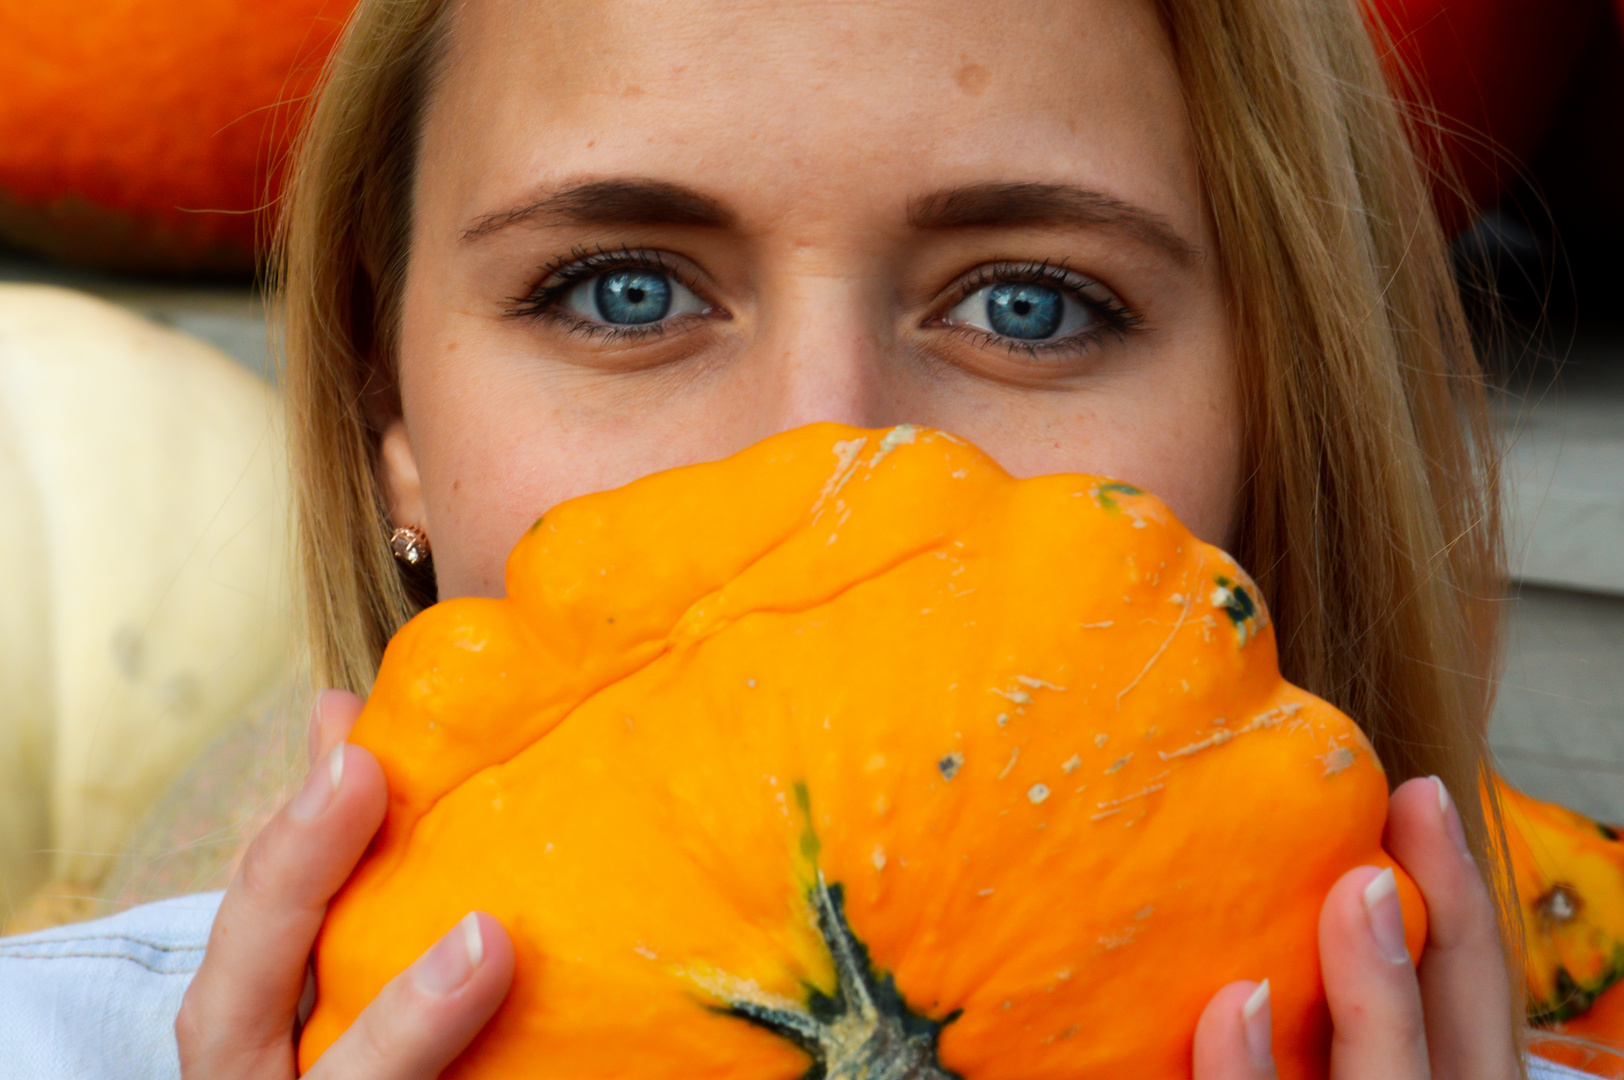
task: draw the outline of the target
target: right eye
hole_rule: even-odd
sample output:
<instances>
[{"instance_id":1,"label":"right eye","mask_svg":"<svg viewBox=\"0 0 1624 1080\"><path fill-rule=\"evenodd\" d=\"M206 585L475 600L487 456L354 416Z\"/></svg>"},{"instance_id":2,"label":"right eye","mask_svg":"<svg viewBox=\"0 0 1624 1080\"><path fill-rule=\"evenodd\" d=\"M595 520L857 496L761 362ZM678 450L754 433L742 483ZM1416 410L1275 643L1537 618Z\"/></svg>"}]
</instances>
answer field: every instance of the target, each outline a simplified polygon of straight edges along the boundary
<instances>
[{"instance_id":1,"label":"right eye","mask_svg":"<svg viewBox=\"0 0 1624 1080\"><path fill-rule=\"evenodd\" d=\"M609 271L578 281L557 300L558 306L581 319L613 327L650 326L674 316L704 313L709 305L665 270L642 267L626 267Z\"/></svg>"}]
</instances>

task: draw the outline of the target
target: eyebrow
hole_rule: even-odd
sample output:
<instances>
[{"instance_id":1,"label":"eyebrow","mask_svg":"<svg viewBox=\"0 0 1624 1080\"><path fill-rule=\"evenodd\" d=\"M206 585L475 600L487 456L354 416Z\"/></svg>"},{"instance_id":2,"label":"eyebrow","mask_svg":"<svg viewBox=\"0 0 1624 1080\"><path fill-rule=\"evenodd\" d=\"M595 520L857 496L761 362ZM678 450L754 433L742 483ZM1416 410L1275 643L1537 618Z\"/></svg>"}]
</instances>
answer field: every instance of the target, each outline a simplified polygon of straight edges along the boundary
<instances>
[{"instance_id":1,"label":"eyebrow","mask_svg":"<svg viewBox=\"0 0 1624 1080\"><path fill-rule=\"evenodd\" d=\"M1061 224L1113 227L1166 252L1180 263L1189 263L1199 252L1159 215L1101 192L1069 185L1041 183L988 183L943 190L910 202L908 210L909 224L922 230L1003 227L1037 224Z\"/></svg>"},{"instance_id":2,"label":"eyebrow","mask_svg":"<svg viewBox=\"0 0 1624 1080\"><path fill-rule=\"evenodd\" d=\"M1020 182L978 184L938 191L910 202L907 215L910 226L929 231L1055 223L1116 228L1171 255L1179 263L1189 263L1199 252L1159 215L1102 192L1070 185ZM477 218L462 234L462 240L478 239L515 225L662 225L723 229L735 224L734 215L717 200L676 183L643 178L618 178L576 183L513 207Z\"/></svg>"},{"instance_id":3,"label":"eyebrow","mask_svg":"<svg viewBox=\"0 0 1624 1080\"><path fill-rule=\"evenodd\" d=\"M632 178L593 181L568 186L513 208L479 217L462 233L462 240L476 239L518 224L538 225L559 224L590 225L666 225L724 229L734 223L733 214L715 200L680 185L656 180Z\"/></svg>"}]
</instances>

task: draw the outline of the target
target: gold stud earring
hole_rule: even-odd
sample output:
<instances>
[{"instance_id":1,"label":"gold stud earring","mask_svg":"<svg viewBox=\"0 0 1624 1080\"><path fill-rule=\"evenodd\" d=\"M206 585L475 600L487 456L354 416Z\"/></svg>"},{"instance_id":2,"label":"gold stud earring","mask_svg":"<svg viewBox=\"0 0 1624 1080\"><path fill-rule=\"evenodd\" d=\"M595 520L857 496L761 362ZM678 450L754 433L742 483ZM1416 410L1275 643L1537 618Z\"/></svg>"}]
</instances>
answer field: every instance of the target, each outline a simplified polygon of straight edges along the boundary
<instances>
[{"instance_id":1,"label":"gold stud earring","mask_svg":"<svg viewBox=\"0 0 1624 1080\"><path fill-rule=\"evenodd\" d=\"M424 531L416 526L409 525L396 528L391 535L390 546L395 559L409 566L415 567L427 560L431 553L428 538Z\"/></svg>"}]
</instances>

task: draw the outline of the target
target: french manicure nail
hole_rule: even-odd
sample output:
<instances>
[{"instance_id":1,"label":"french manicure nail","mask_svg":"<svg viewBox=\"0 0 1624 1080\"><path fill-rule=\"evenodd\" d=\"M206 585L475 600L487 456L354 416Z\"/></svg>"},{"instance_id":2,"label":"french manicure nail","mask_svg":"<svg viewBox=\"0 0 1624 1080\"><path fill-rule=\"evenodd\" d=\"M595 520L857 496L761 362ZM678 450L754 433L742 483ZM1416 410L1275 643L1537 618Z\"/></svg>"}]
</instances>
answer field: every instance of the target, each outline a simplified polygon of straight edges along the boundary
<instances>
[{"instance_id":1,"label":"french manicure nail","mask_svg":"<svg viewBox=\"0 0 1624 1080\"><path fill-rule=\"evenodd\" d=\"M413 982L421 992L434 996L444 996L456 990L469 980L482 961L483 946L478 917L475 913L469 913L421 957L412 967Z\"/></svg>"},{"instance_id":2,"label":"french manicure nail","mask_svg":"<svg viewBox=\"0 0 1624 1080\"><path fill-rule=\"evenodd\" d=\"M1266 978L1256 989L1242 1006L1243 1029L1248 1051L1253 1063L1263 1070L1272 1070L1272 1017L1270 983Z\"/></svg>"},{"instance_id":3,"label":"french manicure nail","mask_svg":"<svg viewBox=\"0 0 1624 1080\"><path fill-rule=\"evenodd\" d=\"M1437 790L1440 810L1444 823L1445 830L1461 854L1469 861L1473 861L1460 818L1446 786L1438 776L1430 776Z\"/></svg>"},{"instance_id":4,"label":"french manicure nail","mask_svg":"<svg viewBox=\"0 0 1624 1080\"><path fill-rule=\"evenodd\" d=\"M288 805L288 815L299 820L311 820L324 810L339 787L342 779L344 760L344 746L341 744L329 753L324 766L319 763L309 771L305 785Z\"/></svg>"},{"instance_id":5,"label":"french manicure nail","mask_svg":"<svg viewBox=\"0 0 1624 1080\"><path fill-rule=\"evenodd\" d=\"M1368 883L1363 892L1364 905L1373 937L1381 955L1392 964L1409 963L1409 955L1406 947L1401 905L1397 892L1394 870L1390 867L1385 869Z\"/></svg>"}]
</instances>

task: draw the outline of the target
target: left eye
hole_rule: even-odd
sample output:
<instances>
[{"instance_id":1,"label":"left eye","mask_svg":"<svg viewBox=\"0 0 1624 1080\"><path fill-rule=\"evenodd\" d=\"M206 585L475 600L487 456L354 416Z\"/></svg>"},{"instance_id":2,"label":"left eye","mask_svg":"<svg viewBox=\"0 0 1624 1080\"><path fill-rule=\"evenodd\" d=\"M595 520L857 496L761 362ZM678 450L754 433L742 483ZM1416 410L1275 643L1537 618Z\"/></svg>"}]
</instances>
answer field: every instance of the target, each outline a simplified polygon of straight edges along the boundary
<instances>
[{"instance_id":1,"label":"left eye","mask_svg":"<svg viewBox=\"0 0 1624 1080\"><path fill-rule=\"evenodd\" d=\"M559 302L563 308L582 318L613 326L644 326L660 322L675 315L704 313L708 306L696 294L663 270L627 268L607 272L579 282L568 290Z\"/></svg>"},{"instance_id":2,"label":"left eye","mask_svg":"<svg viewBox=\"0 0 1624 1080\"><path fill-rule=\"evenodd\" d=\"M1020 341L1045 341L1068 337L1091 328L1101 321L1091 309L1066 290L1038 282L1003 282L976 289L946 313L949 324L970 326Z\"/></svg>"}]
</instances>

